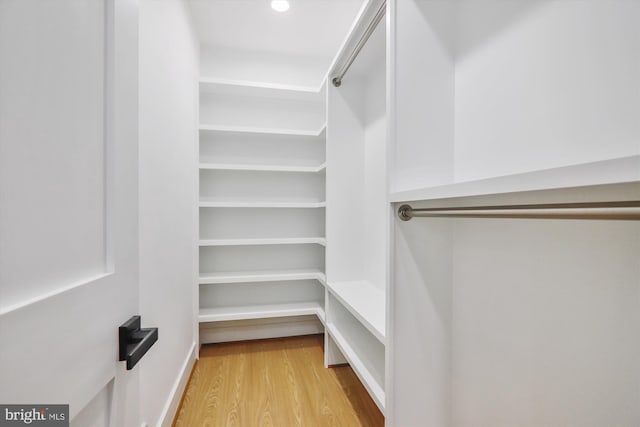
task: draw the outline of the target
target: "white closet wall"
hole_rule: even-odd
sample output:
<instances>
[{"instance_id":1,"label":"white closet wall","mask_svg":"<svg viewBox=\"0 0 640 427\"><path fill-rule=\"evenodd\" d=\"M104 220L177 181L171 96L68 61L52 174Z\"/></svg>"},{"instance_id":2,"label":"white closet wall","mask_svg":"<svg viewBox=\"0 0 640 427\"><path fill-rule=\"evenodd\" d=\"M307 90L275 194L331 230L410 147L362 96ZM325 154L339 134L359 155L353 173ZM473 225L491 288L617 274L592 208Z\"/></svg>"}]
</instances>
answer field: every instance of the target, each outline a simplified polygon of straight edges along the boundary
<instances>
[{"instance_id":1,"label":"white closet wall","mask_svg":"<svg viewBox=\"0 0 640 427\"><path fill-rule=\"evenodd\" d=\"M637 2L624 0L609 2L588 1L580 2L564 1L547 3L539 1L517 1L504 6L494 1L464 2L456 9L455 88L455 182L637 155L640 151L640 85L637 78L640 73L640 34L638 30L639 6Z\"/></svg>"},{"instance_id":2,"label":"white closet wall","mask_svg":"<svg viewBox=\"0 0 640 427\"><path fill-rule=\"evenodd\" d=\"M327 176L327 204L332 206L327 212L327 232L333 246L328 253L328 272L331 282L340 282L354 280L367 280L374 288L384 291L386 280L387 209L386 182L386 88L385 43L386 27L382 22L371 37L349 71L341 87L329 87L329 104L327 161L329 165Z\"/></svg>"},{"instance_id":3,"label":"white closet wall","mask_svg":"<svg viewBox=\"0 0 640 427\"><path fill-rule=\"evenodd\" d=\"M235 49L219 46L204 46L201 52L201 68L203 76L216 76L216 79L231 82L267 82L271 85L318 91L326 73L326 59L310 55L306 56L240 49Z\"/></svg>"},{"instance_id":4,"label":"white closet wall","mask_svg":"<svg viewBox=\"0 0 640 427\"><path fill-rule=\"evenodd\" d=\"M282 89L280 86L263 84L259 82L251 82L247 83L222 81L214 78L203 78L201 82L200 101L200 116L203 124L212 125L222 125L228 128L236 127L266 130L272 132L280 130L288 134L317 134L324 125L324 97L319 88L315 90Z\"/></svg>"},{"instance_id":5,"label":"white closet wall","mask_svg":"<svg viewBox=\"0 0 640 427\"><path fill-rule=\"evenodd\" d=\"M394 426L604 426L634 426L640 424L640 380L638 327L640 323L640 225L637 221L581 220L415 218L407 222L396 221L394 236L391 378L392 382L389 423ZM391 14L393 59L391 71L395 86L391 104L394 123L391 196L396 208L407 201L415 208L640 200L640 28L640 4L632 1L406 1L392 3Z\"/></svg>"},{"instance_id":6,"label":"white closet wall","mask_svg":"<svg viewBox=\"0 0 640 427\"><path fill-rule=\"evenodd\" d=\"M144 0L131 5L136 8L140 6L138 100L131 108L139 111L139 131L133 130L134 138L138 138L138 157L131 160L139 163L139 212L137 216L139 227L139 310L143 324L158 326L160 338L139 364L141 397L140 410L148 426L169 425L177 412L185 386L198 354L197 295L194 291L197 275L197 248L193 245L197 238L197 170L192 166L197 162L198 144L198 44L187 5L181 0L165 1ZM107 416L107 420L116 425L140 425L114 419ZM104 400L120 401L110 391L105 393ZM78 422L78 426L93 426L92 421Z\"/></svg>"},{"instance_id":7,"label":"white closet wall","mask_svg":"<svg viewBox=\"0 0 640 427\"><path fill-rule=\"evenodd\" d=\"M324 132L317 136L309 135L293 135L264 133L257 136L250 132L233 132L225 130L202 132L201 137L200 159L204 163L240 164L272 166L307 167L315 167L319 164L323 164L325 159Z\"/></svg>"}]
</instances>

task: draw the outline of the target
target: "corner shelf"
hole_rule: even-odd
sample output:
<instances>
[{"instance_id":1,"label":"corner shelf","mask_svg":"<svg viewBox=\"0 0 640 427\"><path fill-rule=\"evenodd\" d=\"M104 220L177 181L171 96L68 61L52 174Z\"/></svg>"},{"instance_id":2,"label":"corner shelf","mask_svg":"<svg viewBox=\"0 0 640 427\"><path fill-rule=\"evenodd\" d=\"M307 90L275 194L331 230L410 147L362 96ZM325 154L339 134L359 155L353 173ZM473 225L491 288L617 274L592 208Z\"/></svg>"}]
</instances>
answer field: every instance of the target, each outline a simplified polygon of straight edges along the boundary
<instances>
[{"instance_id":1,"label":"corner shelf","mask_svg":"<svg viewBox=\"0 0 640 427\"><path fill-rule=\"evenodd\" d=\"M328 323L326 327L328 332L350 365L362 382L365 387L373 398L375 403L384 414L385 404L385 392L383 386L379 383L374 374L364 361L359 356L362 352L357 351L352 346L350 342L338 329L333 323Z\"/></svg>"},{"instance_id":2,"label":"corner shelf","mask_svg":"<svg viewBox=\"0 0 640 427\"><path fill-rule=\"evenodd\" d=\"M303 302L299 303L261 305L240 306L216 308L201 308L198 317L199 323L216 322L238 320L272 318L296 316L311 315L316 315L324 324L325 318L325 313L323 308L318 302Z\"/></svg>"},{"instance_id":3,"label":"corner shelf","mask_svg":"<svg viewBox=\"0 0 640 427\"><path fill-rule=\"evenodd\" d=\"M212 131L227 132L244 133L267 134L287 135L310 136L319 136L326 130L326 122L319 129L315 130L292 129L288 128L267 128L243 126L230 126L214 124L202 124L198 127L200 131Z\"/></svg>"},{"instance_id":4,"label":"corner shelf","mask_svg":"<svg viewBox=\"0 0 640 427\"><path fill-rule=\"evenodd\" d=\"M385 294L384 290L378 288L368 281L347 281L343 282L327 282L327 288L332 295L357 319L383 344L386 344L385 323L386 315Z\"/></svg>"},{"instance_id":5,"label":"corner shelf","mask_svg":"<svg viewBox=\"0 0 640 427\"><path fill-rule=\"evenodd\" d=\"M640 154L626 157L553 168L529 172L436 186L396 192L390 194L390 202L422 201L463 197L483 196L530 191L537 191L634 182L640 182Z\"/></svg>"},{"instance_id":6,"label":"corner shelf","mask_svg":"<svg viewBox=\"0 0 640 427\"><path fill-rule=\"evenodd\" d=\"M199 240L199 247L208 246L237 246L272 245L283 245L306 244L318 244L322 246L326 246L326 239L321 237L310 237L306 238L263 238L241 239L213 239Z\"/></svg>"},{"instance_id":7,"label":"corner shelf","mask_svg":"<svg viewBox=\"0 0 640 427\"><path fill-rule=\"evenodd\" d=\"M201 170L222 170L245 171L283 172L317 173L326 169L326 163L316 166L305 166L283 165L271 165L253 164L209 163L200 163L199 168Z\"/></svg>"},{"instance_id":8,"label":"corner shelf","mask_svg":"<svg viewBox=\"0 0 640 427\"><path fill-rule=\"evenodd\" d=\"M250 272L234 272L212 273L207 273L199 275L199 284L243 283L262 282L285 281L310 280L317 280L325 286L326 282L325 274L321 271L317 269L300 269L298 270L254 271Z\"/></svg>"}]
</instances>

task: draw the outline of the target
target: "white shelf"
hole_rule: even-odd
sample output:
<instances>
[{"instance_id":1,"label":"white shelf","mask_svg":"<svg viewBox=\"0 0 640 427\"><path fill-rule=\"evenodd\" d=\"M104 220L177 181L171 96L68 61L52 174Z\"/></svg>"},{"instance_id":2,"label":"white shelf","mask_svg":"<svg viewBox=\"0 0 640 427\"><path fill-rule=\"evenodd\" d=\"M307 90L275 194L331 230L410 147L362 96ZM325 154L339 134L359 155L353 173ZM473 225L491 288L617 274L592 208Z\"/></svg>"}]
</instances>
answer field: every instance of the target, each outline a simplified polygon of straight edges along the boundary
<instances>
[{"instance_id":1,"label":"white shelf","mask_svg":"<svg viewBox=\"0 0 640 427\"><path fill-rule=\"evenodd\" d=\"M326 202L305 202L265 201L237 201L231 200L227 201L207 200L201 200L199 203L199 207L208 207L215 208L219 207L234 208L323 208L326 206Z\"/></svg>"},{"instance_id":2,"label":"white shelf","mask_svg":"<svg viewBox=\"0 0 640 427\"><path fill-rule=\"evenodd\" d=\"M292 96L299 98L307 98L311 96L320 96L321 87L317 87L282 84L266 82L222 79L204 76L200 76L199 83L203 89L218 92L231 93L241 95L258 95L270 97L284 97L288 98Z\"/></svg>"},{"instance_id":3,"label":"white shelf","mask_svg":"<svg viewBox=\"0 0 640 427\"><path fill-rule=\"evenodd\" d=\"M327 126L325 122L319 129L315 130L292 129L286 128L266 128L243 126L230 126L214 124L202 124L199 126L199 130L204 131L212 131L227 132L244 133L267 134L289 135L308 136L318 136L322 134Z\"/></svg>"},{"instance_id":4,"label":"white shelf","mask_svg":"<svg viewBox=\"0 0 640 427\"><path fill-rule=\"evenodd\" d=\"M222 170L245 171L285 172L292 172L315 173L323 171L326 167L326 163L316 166L273 165L253 164L243 164L221 163L200 163L199 168L201 170Z\"/></svg>"},{"instance_id":5,"label":"white shelf","mask_svg":"<svg viewBox=\"0 0 640 427\"><path fill-rule=\"evenodd\" d=\"M324 308L318 302L304 302L302 303L276 304L270 305L259 305L213 308L201 308L199 312L199 323L239 320L271 318L286 317L308 315L316 315L324 324L325 318Z\"/></svg>"},{"instance_id":6,"label":"white shelf","mask_svg":"<svg viewBox=\"0 0 640 427\"><path fill-rule=\"evenodd\" d=\"M431 200L522 192L612 184L635 182L640 182L640 155L632 156L530 172L497 177L473 181L462 182L438 186L421 188L405 191L390 193L390 202L402 202L424 200Z\"/></svg>"},{"instance_id":7,"label":"white shelf","mask_svg":"<svg viewBox=\"0 0 640 427\"><path fill-rule=\"evenodd\" d=\"M267 245L283 245L306 244L318 244L326 247L326 239L321 237L309 237L307 238L263 238L241 239L213 239L199 240L199 246L244 246Z\"/></svg>"},{"instance_id":8,"label":"white shelf","mask_svg":"<svg viewBox=\"0 0 640 427\"><path fill-rule=\"evenodd\" d=\"M385 297L385 292L367 281L349 281L347 282L341 282L327 283L327 288L345 308L359 320L381 343L386 344L385 323L386 314Z\"/></svg>"},{"instance_id":9,"label":"white shelf","mask_svg":"<svg viewBox=\"0 0 640 427\"><path fill-rule=\"evenodd\" d=\"M358 355L358 353L350 344L349 340L345 338L334 324L330 323L326 325L330 335L361 381L372 397L374 401L383 413L385 408L385 392L383 387L378 382L369 368Z\"/></svg>"},{"instance_id":10,"label":"white shelf","mask_svg":"<svg viewBox=\"0 0 640 427\"><path fill-rule=\"evenodd\" d=\"M263 271L241 272L229 272L201 274L199 278L199 284L206 284L241 283L262 282L287 281L308 280L318 280L321 284L326 284L325 274L319 270L315 269L300 269L296 270Z\"/></svg>"}]
</instances>

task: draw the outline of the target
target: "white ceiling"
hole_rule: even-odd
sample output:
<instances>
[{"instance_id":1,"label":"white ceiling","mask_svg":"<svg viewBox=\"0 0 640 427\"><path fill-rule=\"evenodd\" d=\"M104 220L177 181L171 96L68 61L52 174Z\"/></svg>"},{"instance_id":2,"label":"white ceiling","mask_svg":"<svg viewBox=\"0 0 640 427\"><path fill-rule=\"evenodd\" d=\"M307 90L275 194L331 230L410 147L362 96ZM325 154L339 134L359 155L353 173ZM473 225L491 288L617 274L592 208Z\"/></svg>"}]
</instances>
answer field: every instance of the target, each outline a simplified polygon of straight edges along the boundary
<instances>
[{"instance_id":1,"label":"white ceiling","mask_svg":"<svg viewBox=\"0 0 640 427\"><path fill-rule=\"evenodd\" d=\"M271 9L269 0L189 0L197 33L202 45L285 55L303 56L330 59L336 54L364 0L290 0L291 7L287 12L279 13Z\"/></svg>"}]
</instances>

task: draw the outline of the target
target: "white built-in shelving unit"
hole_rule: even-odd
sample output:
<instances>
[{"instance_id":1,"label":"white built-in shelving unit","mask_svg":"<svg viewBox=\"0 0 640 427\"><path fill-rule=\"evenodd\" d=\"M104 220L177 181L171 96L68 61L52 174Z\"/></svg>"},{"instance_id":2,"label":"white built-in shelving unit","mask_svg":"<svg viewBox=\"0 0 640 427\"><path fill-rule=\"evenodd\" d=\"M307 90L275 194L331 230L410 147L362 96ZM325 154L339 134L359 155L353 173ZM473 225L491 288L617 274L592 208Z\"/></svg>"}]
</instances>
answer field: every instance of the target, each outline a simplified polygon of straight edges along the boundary
<instances>
[{"instance_id":1,"label":"white built-in shelving unit","mask_svg":"<svg viewBox=\"0 0 640 427\"><path fill-rule=\"evenodd\" d=\"M640 201L640 55L640 3L626 0L596 1L497 0L459 1L406 0L366 0L322 87L201 78L199 287L201 342L209 342L325 332L325 366L349 363L391 425L487 425L640 426L638 399L640 344L636 332L640 321L640 227L636 221L512 218L416 218L404 223L395 215L399 207L458 209L483 206ZM330 83L384 2L387 15L368 38L338 88Z\"/></svg>"},{"instance_id":2,"label":"white built-in shelving unit","mask_svg":"<svg viewBox=\"0 0 640 427\"><path fill-rule=\"evenodd\" d=\"M325 83L319 88L203 77L200 81L200 145L199 294L201 343L325 332L325 366L349 363L380 409L384 411L386 403L387 327L390 209L387 198L386 24L381 23L354 63L344 84L340 89ZM362 33L369 20L382 4L381 0L365 1L336 59L343 60Z\"/></svg>"},{"instance_id":3,"label":"white built-in shelving unit","mask_svg":"<svg viewBox=\"0 0 640 427\"><path fill-rule=\"evenodd\" d=\"M351 66L340 87L328 86L327 142L327 259L326 263L327 301L327 334L325 338L325 360L327 365L348 362L380 409L385 413L386 399L387 330L388 257L390 218L390 210L387 198L387 117L386 26L383 20L377 27ZM353 30L340 55L344 59L362 34L371 17L380 7L381 1L367 1L364 6L360 20Z\"/></svg>"},{"instance_id":4,"label":"white built-in shelving unit","mask_svg":"<svg viewBox=\"0 0 640 427\"><path fill-rule=\"evenodd\" d=\"M542 425L585 426L639 426L640 342L637 337L640 320L640 225L638 221L567 219L527 219L505 218L414 218L407 222L396 219L393 236L391 328L394 334L389 367L392 379L393 425L491 426ZM396 211L405 202L416 208L458 208L502 205L640 201L640 55L640 3L625 1L463 1L441 2L412 0L392 2L389 19L392 24L390 78L394 83L389 103L391 124L389 197Z\"/></svg>"},{"instance_id":5,"label":"white built-in shelving unit","mask_svg":"<svg viewBox=\"0 0 640 427\"><path fill-rule=\"evenodd\" d=\"M201 343L321 332L325 318L325 174L326 166L325 143L325 87L315 89L258 82L233 81L204 77L200 79L199 239L199 295Z\"/></svg>"}]
</instances>

